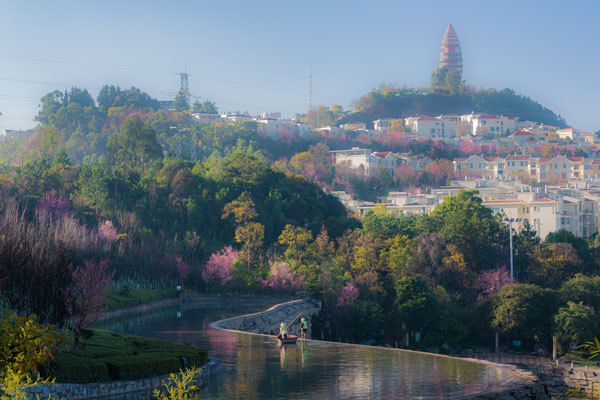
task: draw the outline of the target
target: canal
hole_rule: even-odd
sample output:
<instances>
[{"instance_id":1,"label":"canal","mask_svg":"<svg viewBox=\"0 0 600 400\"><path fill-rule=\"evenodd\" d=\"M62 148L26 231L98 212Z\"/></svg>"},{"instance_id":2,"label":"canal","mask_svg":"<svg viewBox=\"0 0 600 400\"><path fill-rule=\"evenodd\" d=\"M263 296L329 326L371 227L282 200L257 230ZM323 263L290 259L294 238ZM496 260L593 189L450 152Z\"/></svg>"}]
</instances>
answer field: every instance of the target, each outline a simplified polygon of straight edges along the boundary
<instances>
[{"instance_id":1,"label":"canal","mask_svg":"<svg viewBox=\"0 0 600 400\"><path fill-rule=\"evenodd\" d=\"M211 399L429 399L458 398L504 384L514 378L508 369L458 359L383 348L319 342L300 343L295 346L278 347L271 337L210 329L210 323L228 317L260 311L285 300L281 299L250 297L217 297L183 307L166 307L105 320L98 324L99 328L180 343L186 343L208 349L209 355L219 361L219 372L210 383L202 388L202 398Z\"/></svg>"}]
</instances>

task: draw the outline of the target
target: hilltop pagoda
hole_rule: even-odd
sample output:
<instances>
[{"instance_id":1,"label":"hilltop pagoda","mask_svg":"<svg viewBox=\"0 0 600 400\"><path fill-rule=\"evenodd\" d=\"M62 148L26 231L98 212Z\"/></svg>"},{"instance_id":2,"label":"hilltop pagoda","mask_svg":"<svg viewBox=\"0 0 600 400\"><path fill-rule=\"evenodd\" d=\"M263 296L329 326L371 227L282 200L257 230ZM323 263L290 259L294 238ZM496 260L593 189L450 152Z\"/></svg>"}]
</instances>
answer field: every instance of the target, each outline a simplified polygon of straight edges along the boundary
<instances>
[{"instance_id":1,"label":"hilltop pagoda","mask_svg":"<svg viewBox=\"0 0 600 400\"><path fill-rule=\"evenodd\" d=\"M461 47L456 33L450 23L445 32L441 45L439 61L439 68L445 67L449 70L457 71L459 75L459 80L462 79L462 72L463 68Z\"/></svg>"}]
</instances>

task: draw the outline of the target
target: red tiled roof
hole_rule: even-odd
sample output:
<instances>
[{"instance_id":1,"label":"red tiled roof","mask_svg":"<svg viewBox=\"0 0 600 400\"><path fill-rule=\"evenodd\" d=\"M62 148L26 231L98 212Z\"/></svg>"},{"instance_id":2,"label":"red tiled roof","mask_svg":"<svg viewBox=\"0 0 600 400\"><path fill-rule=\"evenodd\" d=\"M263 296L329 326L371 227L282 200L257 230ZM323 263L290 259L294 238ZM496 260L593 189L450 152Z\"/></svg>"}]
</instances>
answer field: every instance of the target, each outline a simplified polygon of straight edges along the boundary
<instances>
[{"instance_id":1,"label":"red tiled roof","mask_svg":"<svg viewBox=\"0 0 600 400\"><path fill-rule=\"evenodd\" d=\"M532 157L529 155L514 155L512 156L508 156L507 155L506 160L528 160Z\"/></svg>"},{"instance_id":2,"label":"red tiled roof","mask_svg":"<svg viewBox=\"0 0 600 400\"><path fill-rule=\"evenodd\" d=\"M583 157L568 157L569 160L574 161L583 161Z\"/></svg>"},{"instance_id":3,"label":"red tiled roof","mask_svg":"<svg viewBox=\"0 0 600 400\"><path fill-rule=\"evenodd\" d=\"M374 153L374 155L380 158L384 158L392 152L387 151L389 152L378 152Z\"/></svg>"},{"instance_id":4,"label":"red tiled roof","mask_svg":"<svg viewBox=\"0 0 600 400\"><path fill-rule=\"evenodd\" d=\"M490 162L493 161L497 160L498 157L483 157L485 160Z\"/></svg>"},{"instance_id":5,"label":"red tiled roof","mask_svg":"<svg viewBox=\"0 0 600 400\"><path fill-rule=\"evenodd\" d=\"M419 120L434 121L438 121L438 119L434 117L426 116L422 116L416 119Z\"/></svg>"},{"instance_id":6,"label":"red tiled roof","mask_svg":"<svg viewBox=\"0 0 600 400\"><path fill-rule=\"evenodd\" d=\"M481 114L477 116L476 115L475 119L498 119L498 117L494 115L488 114Z\"/></svg>"},{"instance_id":7,"label":"red tiled roof","mask_svg":"<svg viewBox=\"0 0 600 400\"><path fill-rule=\"evenodd\" d=\"M557 202L548 198L541 198L539 199L531 201L534 202L551 202L555 203Z\"/></svg>"},{"instance_id":8,"label":"red tiled roof","mask_svg":"<svg viewBox=\"0 0 600 400\"><path fill-rule=\"evenodd\" d=\"M518 136L534 136L534 134L530 132L519 130L517 131L516 131L510 135L509 136L509 137Z\"/></svg>"},{"instance_id":9,"label":"red tiled roof","mask_svg":"<svg viewBox=\"0 0 600 400\"><path fill-rule=\"evenodd\" d=\"M469 158L456 158L455 157L454 162L463 162L467 160Z\"/></svg>"},{"instance_id":10,"label":"red tiled roof","mask_svg":"<svg viewBox=\"0 0 600 400\"><path fill-rule=\"evenodd\" d=\"M549 161L553 159L555 157L550 157L552 158L540 158L538 162L540 163L544 163Z\"/></svg>"},{"instance_id":11,"label":"red tiled roof","mask_svg":"<svg viewBox=\"0 0 600 400\"><path fill-rule=\"evenodd\" d=\"M596 159L594 160L593 160L592 164L600 164L600 160Z\"/></svg>"},{"instance_id":12,"label":"red tiled roof","mask_svg":"<svg viewBox=\"0 0 600 400\"><path fill-rule=\"evenodd\" d=\"M522 200L518 199L508 199L506 200L495 200L483 201L482 204L491 204L510 203L526 203Z\"/></svg>"}]
</instances>

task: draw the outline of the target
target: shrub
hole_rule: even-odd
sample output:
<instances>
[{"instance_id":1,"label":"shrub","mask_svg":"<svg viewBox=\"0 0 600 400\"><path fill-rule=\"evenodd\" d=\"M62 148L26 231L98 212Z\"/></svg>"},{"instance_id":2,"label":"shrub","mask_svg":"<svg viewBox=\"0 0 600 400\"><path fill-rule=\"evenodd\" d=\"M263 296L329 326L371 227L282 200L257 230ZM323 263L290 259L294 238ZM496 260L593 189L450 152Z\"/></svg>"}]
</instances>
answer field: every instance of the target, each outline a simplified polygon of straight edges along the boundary
<instances>
[{"instance_id":1,"label":"shrub","mask_svg":"<svg viewBox=\"0 0 600 400\"><path fill-rule=\"evenodd\" d=\"M134 357L126 356L116 356L103 359L108 370L108 374L111 380L128 380L137 379L170 373L181 369L181 362L179 358L169 353L147 353L138 355Z\"/></svg>"},{"instance_id":2,"label":"shrub","mask_svg":"<svg viewBox=\"0 0 600 400\"><path fill-rule=\"evenodd\" d=\"M54 377L58 383L76 383L99 382L110 381L106 364L102 361L91 358L85 358L69 352L63 352L58 355L54 361L50 363L47 375Z\"/></svg>"}]
</instances>

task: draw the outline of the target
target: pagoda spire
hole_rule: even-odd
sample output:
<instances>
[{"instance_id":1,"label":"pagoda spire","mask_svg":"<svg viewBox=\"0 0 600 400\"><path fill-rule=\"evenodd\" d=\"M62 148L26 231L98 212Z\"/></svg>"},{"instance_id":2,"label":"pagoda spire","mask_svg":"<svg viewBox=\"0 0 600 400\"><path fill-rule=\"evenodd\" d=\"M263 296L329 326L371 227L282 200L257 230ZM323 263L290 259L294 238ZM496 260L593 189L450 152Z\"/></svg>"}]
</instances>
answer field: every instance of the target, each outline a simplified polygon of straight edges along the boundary
<instances>
[{"instance_id":1,"label":"pagoda spire","mask_svg":"<svg viewBox=\"0 0 600 400\"><path fill-rule=\"evenodd\" d=\"M459 80L462 79L463 64L462 61L462 53L458 37L451 24L449 24L445 32L442 42L440 51L439 64L439 68L445 67L449 70L457 71L459 75Z\"/></svg>"}]
</instances>

